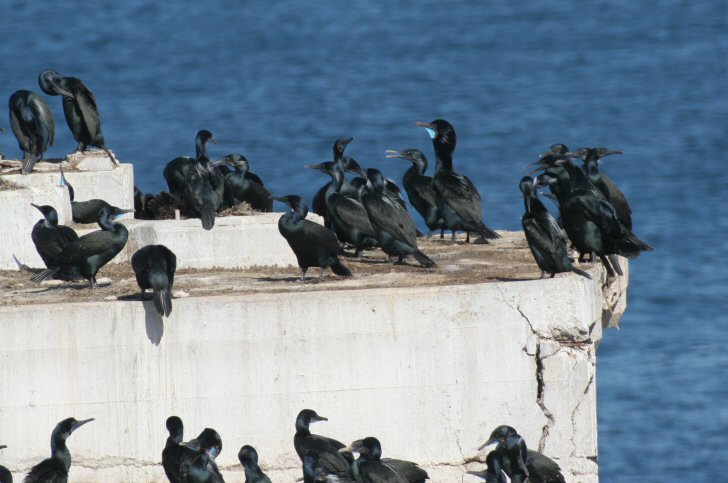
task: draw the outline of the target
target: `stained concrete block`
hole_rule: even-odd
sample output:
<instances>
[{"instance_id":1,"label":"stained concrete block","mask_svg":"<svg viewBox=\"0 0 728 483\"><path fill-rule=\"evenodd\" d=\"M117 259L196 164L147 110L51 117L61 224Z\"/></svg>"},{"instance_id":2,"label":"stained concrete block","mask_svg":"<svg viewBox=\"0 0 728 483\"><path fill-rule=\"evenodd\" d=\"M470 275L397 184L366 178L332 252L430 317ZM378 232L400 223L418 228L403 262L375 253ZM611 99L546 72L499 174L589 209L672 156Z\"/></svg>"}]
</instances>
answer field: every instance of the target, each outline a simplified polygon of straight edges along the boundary
<instances>
[{"instance_id":1,"label":"stained concrete block","mask_svg":"<svg viewBox=\"0 0 728 483\"><path fill-rule=\"evenodd\" d=\"M312 431L347 442L373 434L381 440L385 455L420 462L437 482L481 481L464 471L484 468L485 453L476 450L498 424L515 426L531 446L557 459L569 481L597 481L596 450L595 346L601 337L602 282L567 274L553 279L443 286L260 293L177 299L171 317L161 321L149 302L127 301L43 304L0 307L0 379L5 389L0 394L0 425L15 450L3 452L3 463L19 474L48 455L47 436L56 422L65 417L97 418L72 436L73 478L79 481L129 482L164 482L159 460L166 436L164 421L171 413L181 416L189 439L205 427L214 427L221 433L225 447L218 460L227 482L245 481L235 457L242 444L253 444L273 481L291 481L300 475L300 463L293 449L294 419L300 408L311 407L330 420L313 426Z\"/></svg>"},{"instance_id":2,"label":"stained concrete block","mask_svg":"<svg viewBox=\"0 0 728 483\"><path fill-rule=\"evenodd\" d=\"M18 268L13 255L22 263L35 268L45 267L36 250L31 238L32 229L36 222L43 218L41 213L30 204L49 205L55 207L58 213L60 224L68 224L71 220L71 214L70 201L67 189L47 184L23 189L0 191L0 256L0 269L6 270Z\"/></svg>"}]
</instances>

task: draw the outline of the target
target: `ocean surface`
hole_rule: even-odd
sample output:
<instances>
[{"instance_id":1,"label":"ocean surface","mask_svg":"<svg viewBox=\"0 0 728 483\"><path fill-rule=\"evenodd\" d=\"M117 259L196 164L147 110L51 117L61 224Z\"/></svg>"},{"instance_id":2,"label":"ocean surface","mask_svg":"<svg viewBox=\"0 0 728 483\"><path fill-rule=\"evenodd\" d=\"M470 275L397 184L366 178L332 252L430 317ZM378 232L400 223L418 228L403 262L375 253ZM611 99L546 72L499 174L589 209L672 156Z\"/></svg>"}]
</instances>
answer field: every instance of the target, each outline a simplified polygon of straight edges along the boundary
<instances>
[{"instance_id":1,"label":"ocean surface","mask_svg":"<svg viewBox=\"0 0 728 483\"><path fill-rule=\"evenodd\" d=\"M149 193L165 188L161 169L174 157L194 154L195 131L208 128L221 143L210 148L212 158L241 151L274 193L310 196L326 181L321 174L301 167L331 159L331 145L338 136L356 136L346 152L364 165L377 167L398 180L408 164L384 158L385 149L420 148L433 160L430 138L413 122L447 118L458 131L455 167L474 181L482 193L489 227L519 230L523 206L517 186L527 164L554 142L572 147L605 146L626 152L606 159L601 169L615 179L632 203L636 233L657 249L632 262L629 306L620 330L608 330L598 352L599 460L602 482L725 481L728 437L728 196L728 3L721 0L642 2L624 0L591 2L432 1L288 2L219 0L210 2L111 0L56 2L4 0L0 6L0 99L19 89L39 90L36 76L47 67L84 80L97 96L107 143L121 161L134 163L138 187ZM61 157L76 146L63 120L60 98L47 98L57 121L56 143L46 156ZM11 132L0 133L0 151L13 158L20 154Z\"/></svg>"}]
</instances>

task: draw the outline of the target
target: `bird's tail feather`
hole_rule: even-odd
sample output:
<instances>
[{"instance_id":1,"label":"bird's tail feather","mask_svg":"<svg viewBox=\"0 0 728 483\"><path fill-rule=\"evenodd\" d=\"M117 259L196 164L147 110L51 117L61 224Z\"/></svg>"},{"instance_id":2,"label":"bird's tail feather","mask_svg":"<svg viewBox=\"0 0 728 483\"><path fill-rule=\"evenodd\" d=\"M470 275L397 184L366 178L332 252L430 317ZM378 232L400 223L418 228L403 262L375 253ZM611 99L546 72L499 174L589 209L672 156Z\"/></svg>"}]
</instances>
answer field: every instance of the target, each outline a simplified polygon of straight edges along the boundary
<instances>
[{"instance_id":1,"label":"bird's tail feather","mask_svg":"<svg viewBox=\"0 0 728 483\"><path fill-rule=\"evenodd\" d=\"M618 247L619 251L619 255L629 258L635 258L643 251L654 251L653 247L639 239L634 233L630 232L627 236L620 240Z\"/></svg>"},{"instance_id":2,"label":"bird's tail feather","mask_svg":"<svg viewBox=\"0 0 728 483\"><path fill-rule=\"evenodd\" d=\"M620 276L624 276L619 263L617 255L613 255L608 255L607 258L608 259L610 264L613 268L616 273Z\"/></svg>"},{"instance_id":3,"label":"bird's tail feather","mask_svg":"<svg viewBox=\"0 0 728 483\"><path fill-rule=\"evenodd\" d=\"M30 280L34 283L38 284L50 277L52 277L60 268L49 268L33 276Z\"/></svg>"},{"instance_id":4,"label":"bird's tail feather","mask_svg":"<svg viewBox=\"0 0 728 483\"><path fill-rule=\"evenodd\" d=\"M578 268L572 266L571 269L571 271L586 278L591 280L592 278L588 273Z\"/></svg>"},{"instance_id":5,"label":"bird's tail feather","mask_svg":"<svg viewBox=\"0 0 728 483\"><path fill-rule=\"evenodd\" d=\"M34 272L34 270L30 267L28 265L24 264L18 260L18 258L14 255L13 254L13 258L16 263L18 267L18 270L21 271Z\"/></svg>"},{"instance_id":6,"label":"bird's tail feather","mask_svg":"<svg viewBox=\"0 0 728 483\"><path fill-rule=\"evenodd\" d=\"M31 154L27 154L25 158L23 159L21 169L21 174L25 175L31 173L35 164L41 157Z\"/></svg>"},{"instance_id":7,"label":"bird's tail feather","mask_svg":"<svg viewBox=\"0 0 728 483\"><path fill-rule=\"evenodd\" d=\"M116 166L119 166L120 163L116 159L109 149L105 146L102 146L102 149L105 151L108 156Z\"/></svg>"},{"instance_id":8,"label":"bird's tail feather","mask_svg":"<svg viewBox=\"0 0 728 483\"><path fill-rule=\"evenodd\" d=\"M333 272L337 275L345 277L350 277L353 275L347 267L343 265L341 261L337 259L335 263L331 265L331 268Z\"/></svg>"},{"instance_id":9,"label":"bird's tail feather","mask_svg":"<svg viewBox=\"0 0 728 483\"><path fill-rule=\"evenodd\" d=\"M214 210L208 209L203 208L200 212L200 217L202 224L203 229L207 230L211 230L214 226L215 222L215 215Z\"/></svg>"},{"instance_id":10,"label":"bird's tail feather","mask_svg":"<svg viewBox=\"0 0 728 483\"><path fill-rule=\"evenodd\" d=\"M427 268L431 268L436 266L435 262L419 250L415 250L412 254L419 263L423 266Z\"/></svg>"},{"instance_id":11,"label":"bird's tail feather","mask_svg":"<svg viewBox=\"0 0 728 483\"><path fill-rule=\"evenodd\" d=\"M501 238L501 235L486 226L485 224L481 224L478 230L478 234L485 238L486 239L496 239Z\"/></svg>"},{"instance_id":12,"label":"bird's tail feather","mask_svg":"<svg viewBox=\"0 0 728 483\"><path fill-rule=\"evenodd\" d=\"M161 289L154 289L153 298L156 311L161 315L168 318L171 313L172 309L172 294L170 288L163 288Z\"/></svg>"}]
</instances>

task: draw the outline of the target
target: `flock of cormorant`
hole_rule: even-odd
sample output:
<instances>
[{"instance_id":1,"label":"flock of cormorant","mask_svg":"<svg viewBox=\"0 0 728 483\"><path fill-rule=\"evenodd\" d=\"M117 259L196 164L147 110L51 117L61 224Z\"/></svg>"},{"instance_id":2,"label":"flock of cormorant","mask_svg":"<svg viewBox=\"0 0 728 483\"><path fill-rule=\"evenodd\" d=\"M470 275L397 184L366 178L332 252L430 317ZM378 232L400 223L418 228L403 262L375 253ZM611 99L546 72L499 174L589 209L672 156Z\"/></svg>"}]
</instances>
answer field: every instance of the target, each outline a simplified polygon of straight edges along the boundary
<instances>
[{"instance_id":1,"label":"flock of cormorant","mask_svg":"<svg viewBox=\"0 0 728 483\"><path fill-rule=\"evenodd\" d=\"M336 483L423 483L429 479L428 473L416 463L404 460L382 457L382 446L379 440L372 436L356 440L347 446L335 439L311 433L310 424L328 419L309 409L302 409L296 418L293 445L301 461L304 483L325 482ZM505 474L513 483L565 483L558 463L538 452L528 449L526 443L513 427L503 425L496 428L478 451L495 444L495 448L487 455L485 470L468 472L480 477L489 483L506 483ZM162 467L170 483L223 483L223 479L215 460L222 450L222 438L216 430L207 427L196 437L184 443L184 422L177 416L171 416L165 421L169 434L162 452ZM51 456L32 467L24 479L23 483L67 483L71 464L71 454L65 442L75 430L94 419L78 420L71 417L58 422L51 434ZM238 451L238 458L244 470L247 483L271 483L260 467L256 449L246 444ZM0 483L13 483L12 474L0 465Z\"/></svg>"},{"instance_id":2,"label":"flock of cormorant","mask_svg":"<svg viewBox=\"0 0 728 483\"><path fill-rule=\"evenodd\" d=\"M354 138L340 138L333 145L333 161L307 166L332 178L314 195L312 210L324 218L323 226L306 219L309 207L299 195L272 196L259 177L249 171L249 161L237 152L212 162L207 154L207 144L216 142L211 132L203 129L196 134L195 157L178 157L167 164L163 173L170 192L150 196L135 191L135 215L140 218L155 219L175 208L201 220L203 229L212 230L218 211L245 201L258 211L272 211L274 199L291 208L279 220L279 230L297 257L302 281L310 267L328 268L343 278L352 274L339 258L348 244L358 257L362 250L378 247L398 263L411 255L422 267L433 268L437 264L417 247L418 232L397 184L374 168L364 169L344 151ZM525 207L522 224L530 250L543 275L572 271L589 279L591 275L576 267L569 253L569 242L579 253L579 262L598 256L610 277L622 273L617 256L634 257L652 248L632 232L631 210L625 197L613 181L598 169L604 157L622 152L603 148L583 148L572 152L564 144L555 144L536 161L538 178L524 177L519 184ZM453 156L457 139L453 126L443 119L417 123L430 135L436 159L433 177L425 175L429 162L420 150L387 151L386 156L411 162L401 181L412 205L424 220L430 238L438 229L443 239L445 230L466 232L466 242L488 243L500 236L484 224L481 197L471 180L453 169ZM101 200L75 201L73 189L61 169L61 185L69 188L74 222L97 222L101 230L79 237L71 228L59 225L57 212L52 206L34 206L43 214L30 235L47 269L31 278L35 283L51 277L63 280L87 279L95 288L97 271L124 249L129 231L114 219L128 212ZM381 445L375 437L364 438L348 445L309 432L309 423L326 420L311 410L303 410L297 418L294 445L303 465L304 481L413 482L427 480L427 473L412 462L381 458ZM487 456L487 471L476 473L489 482L522 481L564 481L557 464L541 454L530 450L513 427L499 426L485 445L498 444ZM207 428L196 438L184 443L182 420L175 416L166 420L170 435L163 453L163 466L170 482L222 482L214 460L223 447L218 432ZM49 70L41 73L38 81L44 93L62 96L65 117L81 152L91 145L105 150L114 163L118 163L105 145L95 98L82 81ZM54 140L54 123L50 111L39 95L22 89L10 96L10 122L24 156L20 172L28 174ZM171 315L176 256L162 245L147 245L132 256L132 265L141 292L152 289L155 309L163 316ZM51 436L52 457L32 468L25 482L66 481L71 459L65 441L72 432L89 421L70 418L58 423ZM238 455L249 483L270 481L259 468L255 448L243 446ZM551 192L544 195L558 203L559 219L553 217L538 197L538 190L548 187ZM5 469L0 466L0 483L13 481ZM582 159L583 166L575 166L571 159ZM348 180L346 173L358 175Z\"/></svg>"}]
</instances>

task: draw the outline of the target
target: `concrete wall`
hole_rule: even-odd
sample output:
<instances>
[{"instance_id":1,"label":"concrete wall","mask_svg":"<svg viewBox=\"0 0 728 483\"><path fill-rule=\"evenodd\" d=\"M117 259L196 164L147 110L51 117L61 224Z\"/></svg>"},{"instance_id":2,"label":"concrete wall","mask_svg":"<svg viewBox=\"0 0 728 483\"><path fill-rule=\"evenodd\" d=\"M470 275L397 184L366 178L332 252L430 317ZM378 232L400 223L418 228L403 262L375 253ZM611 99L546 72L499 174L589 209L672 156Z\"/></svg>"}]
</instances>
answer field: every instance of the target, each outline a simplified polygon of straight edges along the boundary
<instances>
[{"instance_id":1,"label":"concrete wall","mask_svg":"<svg viewBox=\"0 0 728 483\"><path fill-rule=\"evenodd\" d=\"M245 481L235 456L242 444L253 444L273 481L291 481L300 476L300 464L293 449L294 419L300 408L312 408L331 420L314 426L313 431L347 442L372 434L382 441L385 456L409 459L424 465L435 482L479 481L463 471L485 467L476 449L499 423L515 426L531 446L557 459L570 481L597 482L597 443L595 349L601 338L605 314L602 282L568 274L554 279L420 288L391 288L190 298L175 300L172 316L162 322L148 302L124 301L0 307L0 382L0 443L9 445L0 458L18 476L49 454L48 437L55 423L65 417L97 418L74 434L68 442L74 458L70 481L139 482L164 481L160 455L166 436L164 420L173 413L183 418L188 439L208 425L222 434L224 449L218 460L229 483Z\"/></svg>"}]
</instances>

